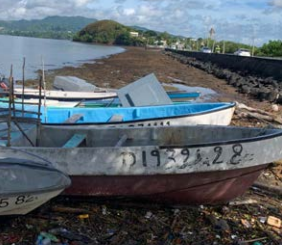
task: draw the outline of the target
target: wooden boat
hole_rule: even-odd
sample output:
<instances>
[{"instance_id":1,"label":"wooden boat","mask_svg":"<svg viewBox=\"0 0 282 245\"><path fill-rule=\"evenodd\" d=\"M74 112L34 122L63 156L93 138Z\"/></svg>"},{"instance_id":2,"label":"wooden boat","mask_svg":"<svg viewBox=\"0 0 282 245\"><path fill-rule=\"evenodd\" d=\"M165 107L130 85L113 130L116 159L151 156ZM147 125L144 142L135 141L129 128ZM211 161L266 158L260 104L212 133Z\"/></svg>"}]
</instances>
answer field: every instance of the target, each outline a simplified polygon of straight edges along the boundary
<instances>
[{"instance_id":1,"label":"wooden boat","mask_svg":"<svg viewBox=\"0 0 282 245\"><path fill-rule=\"evenodd\" d=\"M13 158L0 158L0 179L1 183L0 194L0 215L22 215L27 213L38 207L61 193L64 189L70 185L70 181L69 177L53 167L49 164L43 163L39 163L34 161L14 158L12 155Z\"/></svg>"},{"instance_id":2,"label":"wooden boat","mask_svg":"<svg viewBox=\"0 0 282 245\"><path fill-rule=\"evenodd\" d=\"M149 127L139 128L110 128L104 129L91 126L79 126L74 128L70 126L59 127L55 126L42 126L40 134L41 138L39 147L33 147L26 144L23 138L14 140L11 147L0 147L0 156L7 157L12 155L28 157L33 160L33 154L54 163L55 167L67 173L72 178L72 186L66 190L65 194L83 196L108 196L138 198L176 204L203 204L224 203L244 193L249 186L254 182L264 168L271 162L282 158L282 130L265 128L245 128L217 126L193 126ZM35 131L24 131L35 140Z\"/></svg>"},{"instance_id":3,"label":"wooden boat","mask_svg":"<svg viewBox=\"0 0 282 245\"><path fill-rule=\"evenodd\" d=\"M167 93L172 101L182 101L193 100L199 97L200 96L200 92L194 91L196 92L179 91L168 91Z\"/></svg>"},{"instance_id":4,"label":"wooden boat","mask_svg":"<svg viewBox=\"0 0 282 245\"><path fill-rule=\"evenodd\" d=\"M72 108L76 107L85 108L90 108L111 107L120 107L122 106L119 101L117 97L112 99L93 100L89 100L83 101L85 100L77 101L64 101L47 99L45 100L41 100L41 104L44 106L51 108ZM24 99L23 103L26 105L38 105L39 103L39 99L33 98L29 99ZM8 103L9 102L9 98L7 97L3 97L5 98L0 98L0 107L2 102L4 103ZM14 98L15 104L22 104L22 99L20 98L16 98L15 100ZM187 103L185 100L185 102L180 100L180 101L175 100L174 104L181 103Z\"/></svg>"},{"instance_id":5,"label":"wooden boat","mask_svg":"<svg viewBox=\"0 0 282 245\"><path fill-rule=\"evenodd\" d=\"M107 108L44 108L41 109L41 121L46 124L71 124L75 125L82 124L91 124L99 126L132 127L135 126L155 126L201 124L228 125L232 118L235 107L235 103L222 102L220 103L188 103L157 106L129 107ZM36 106L27 106L24 108L28 111L36 111L38 110ZM26 117L37 117L33 114L25 114Z\"/></svg>"},{"instance_id":6,"label":"wooden boat","mask_svg":"<svg viewBox=\"0 0 282 245\"><path fill-rule=\"evenodd\" d=\"M117 93L115 92L100 91L94 92L82 92L68 91L50 90L46 90L46 94L42 89L42 99L44 96L48 99L64 101L73 101L80 102L80 101L108 99L113 98L117 98ZM182 101L194 99L200 96L200 93L196 92L185 92L182 91L178 92L168 92L169 97L173 100ZM26 88L24 91L24 97L27 98L39 98L39 90L37 89L30 89ZM22 89L20 88L15 88L14 91L14 95L18 97L22 97Z\"/></svg>"},{"instance_id":7,"label":"wooden boat","mask_svg":"<svg viewBox=\"0 0 282 245\"><path fill-rule=\"evenodd\" d=\"M47 91L42 90L42 98L46 97L48 99L60 100L65 101L79 101L83 99L84 100L93 100L102 99L113 98L117 96L116 92L99 91L97 92L81 92L69 91L49 90L45 90ZM32 89L26 88L24 91L24 97L27 98L39 98L39 90L37 89ZM18 97L22 96L22 88L14 88L14 95Z\"/></svg>"},{"instance_id":8,"label":"wooden boat","mask_svg":"<svg viewBox=\"0 0 282 245\"><path fill-rule=\"evenodd\" d=\"M73 101L78 103L82 101L107 99L114 98L118 98L118 93L122 90L131 85L129 85L125 87L120 90L109 89L96 87L95 85L87 83L85 80L76 77L70 76L56 76L54 83L55 87L64 90L41 90L41 97L50 100ZM157 98L159 94L166 93L165 91L158 81L155 76L151 74L151 75L142 78L134 83L132 83L131 86L136 83L134 86L141 86L144 82L148 82L148 84L149 88L156 90L152 95ZM20 97L24 96L25 99L38 99L40 95L39 89L27 88L23 90L22 86L14 84L13 93L16 97ZM166 92L170 98L175 101L185 101L189 100L194 99L200 96L200 92L173 91ZM4 95L8 95L9 83L8 79L0 78L0 94ZM146 80L151 78L157 80L151 81ZM157 84L157 87L152 86ZM170 104L168 103L162 103L165 104Z\"/></svg>"},{"instance_id":9,"label":"wooden boat","mask_svg":"<svg viewBox=\"0 0 282 245\"><path fill-rule=\"evenodd\" d=\"M91 83L90 83L83 79L73 76L55 76L54 82L53 83L53 87L58 90L67 91L75 91L86 92L93 91L97 92L100 91L117 92L117 90L115 89L103 88L98 87ZM168 91L167 93L171 99L184 101L188 100L195 99L200 96L200 93L195 91L196 92L178 91ZM150 79L155 81L150 81L151 84L153 82L160 83L154 74L150 74L138 80L139 85L141 81L143 85L142 81ZM158 88L154 90L158 91ZM135 83L136 85L136 80Z\"/></svg>"},{"instance_id":10,"label":"wooden boat","mask_svg":"<svg viewBox=\"0 0 282 245\"><path fill-rule=\"evenodd\" d=\"M46 107L65 108L72 108L77 106L80 104L79 102L67 101L51 100L47 99L45 100L41 100L41 104L46 106ZM18 105L20 108L19 104L22 104L22 102L26 105L38 105L39 103L39 99L35 99L33 98L29 99L25 99L22 101L23 100L19 98L17 99L18 98L14 99L14 103ZM0 108L3 104L4 103L9 103L9 98L7 97L3 97L5 98L0 98ZM89 104L92 105L92 104L93 103ZM94 101L93 104L95 103Z\"/></svg>"},{"instance_id":11,"label":"wooden boat","mask_svg":"<svg viewBox=\"0 0 282 245\"><path fill-rule=\"evenodd\" d=\"M78 104L74 107L86 107L90 108L99 107L120 107L122 106L120 102L119 98L115 97L117 98L109 99L105 99L92 101L90 100L85 101L83 100L77 103ZM170 99L175 103L186 103L191 101L192 102L200 96L200 93L198 92L175 91L174 91L167 91L167 93Z\"/></svg>"}]
</instances>

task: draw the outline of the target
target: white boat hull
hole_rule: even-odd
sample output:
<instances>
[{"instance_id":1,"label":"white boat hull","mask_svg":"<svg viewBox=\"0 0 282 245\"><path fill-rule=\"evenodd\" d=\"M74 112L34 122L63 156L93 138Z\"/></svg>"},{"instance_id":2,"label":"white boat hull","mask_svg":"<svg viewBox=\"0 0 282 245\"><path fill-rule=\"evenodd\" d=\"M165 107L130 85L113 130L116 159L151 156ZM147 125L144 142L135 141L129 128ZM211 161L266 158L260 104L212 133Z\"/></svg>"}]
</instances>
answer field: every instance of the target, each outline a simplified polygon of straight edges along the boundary
<instances>
[{"instance_id":1,"label":"white boat hull","mask_svg":"<svg viewBox=\"0 0 282 245\"><path fill-rule=\"evenodd\" d=\"M60 194L63 190L55 190L53 191L40 193L32 194L19 194L7 196L0 196L0 215L24 215L40 206L48 201L54 197Z\"/></svg>"},{"instance_id":2,"label":"white boat hull","mask_svg":"<svg viewBox=\"0 0 282 245\"><path fill-rule=\"evenodd\" d=\"M84 100L91 100L100 99L113 98L117 96L117 92L82 92L66 91L46 90L47 91L41 90L41 95L42 97L46 96L47 99L56 99L61 100L59 99L66 100L77 100L75 101ZM25 97L39 97L39 90L35 89L25 89L24 92ZM14 94L17 95L21 95L23 91L21 88L14 88Z\"/></svg>"}]
</instances>

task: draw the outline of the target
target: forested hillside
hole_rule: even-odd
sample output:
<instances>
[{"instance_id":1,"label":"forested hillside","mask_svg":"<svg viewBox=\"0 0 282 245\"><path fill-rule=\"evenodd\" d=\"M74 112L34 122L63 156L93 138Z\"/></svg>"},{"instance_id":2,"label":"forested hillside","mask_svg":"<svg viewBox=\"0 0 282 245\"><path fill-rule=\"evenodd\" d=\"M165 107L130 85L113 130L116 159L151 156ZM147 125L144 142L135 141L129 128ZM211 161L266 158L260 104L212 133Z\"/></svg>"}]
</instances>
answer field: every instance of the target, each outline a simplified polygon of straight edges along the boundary
<instances>
[{"instance_id":1,"label":"forested hillside","mask_svg":"<svg viewBox=\"0 0 282 245\"><path fill-rule=\"evenodd\" d=\"M74 17L51 16L45 18L41 20L29 20L7 21L0 21L0 33L3 34L19 36L25 36L46 38L65 39L71 39L75 33L79 31L87 25L96 21L96 19L92 19L78 16Z\"/></svg>"}]
</instances>

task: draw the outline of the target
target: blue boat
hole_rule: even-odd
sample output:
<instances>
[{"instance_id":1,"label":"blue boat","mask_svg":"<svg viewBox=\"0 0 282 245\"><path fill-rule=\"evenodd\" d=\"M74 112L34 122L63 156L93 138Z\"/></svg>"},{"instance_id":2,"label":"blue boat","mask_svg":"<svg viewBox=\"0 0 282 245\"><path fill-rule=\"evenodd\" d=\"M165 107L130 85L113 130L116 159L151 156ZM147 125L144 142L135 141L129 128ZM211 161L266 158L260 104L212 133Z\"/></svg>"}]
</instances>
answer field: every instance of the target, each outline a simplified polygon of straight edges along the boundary
<instances>
[{"instance_id":1,"label":"blue boat","mask_svg":"<svg viewBox=\"0 0 282 245\"><path fill-rule=\"evenodd\" d=\"M167 92L167 93L171 100L175 101L192 100L198 98L200 96L200 92L194 92L178 91L171 91Z\"/></svg>"},{"instance_id":2,"label":"blue boat","mask_svg":"<svg viewBox=\"0 0 282 245\"><path fill-rule=\"evenodd\" d=\"M187 103L166 105L135 107L95 108L59 108L41 107L41 120L43 124L62 125L78 125L83 124L101 126L155 126L178 125L203 124L224 125L228 125L232 118L236 104L232 102L219 102L217 103ZM35 106L25 106L25 111L31 111L36 112L39 108ZM25 113L25 117L31 117L35 118L36 114Z\"/></svg>"}]
</instances>

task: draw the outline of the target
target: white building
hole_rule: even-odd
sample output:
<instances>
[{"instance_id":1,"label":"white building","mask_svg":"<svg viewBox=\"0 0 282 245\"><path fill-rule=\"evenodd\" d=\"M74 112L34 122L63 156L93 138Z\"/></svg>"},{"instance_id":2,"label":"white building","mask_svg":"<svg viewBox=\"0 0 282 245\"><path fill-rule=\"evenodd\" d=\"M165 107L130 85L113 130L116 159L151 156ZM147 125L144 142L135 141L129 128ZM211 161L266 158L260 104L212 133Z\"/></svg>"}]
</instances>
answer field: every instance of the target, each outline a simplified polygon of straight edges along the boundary
<instances>
[{"instance_id":1,"label":"white building","mask_svg":"<svg viewBox=\"0 0 282 245\"><path fill-rule=\"evenodd\" d=\"M130 32L130 36L133 37L138 37L139 35L139 33L137 32Z\"/></svg>"}]
</instances>

